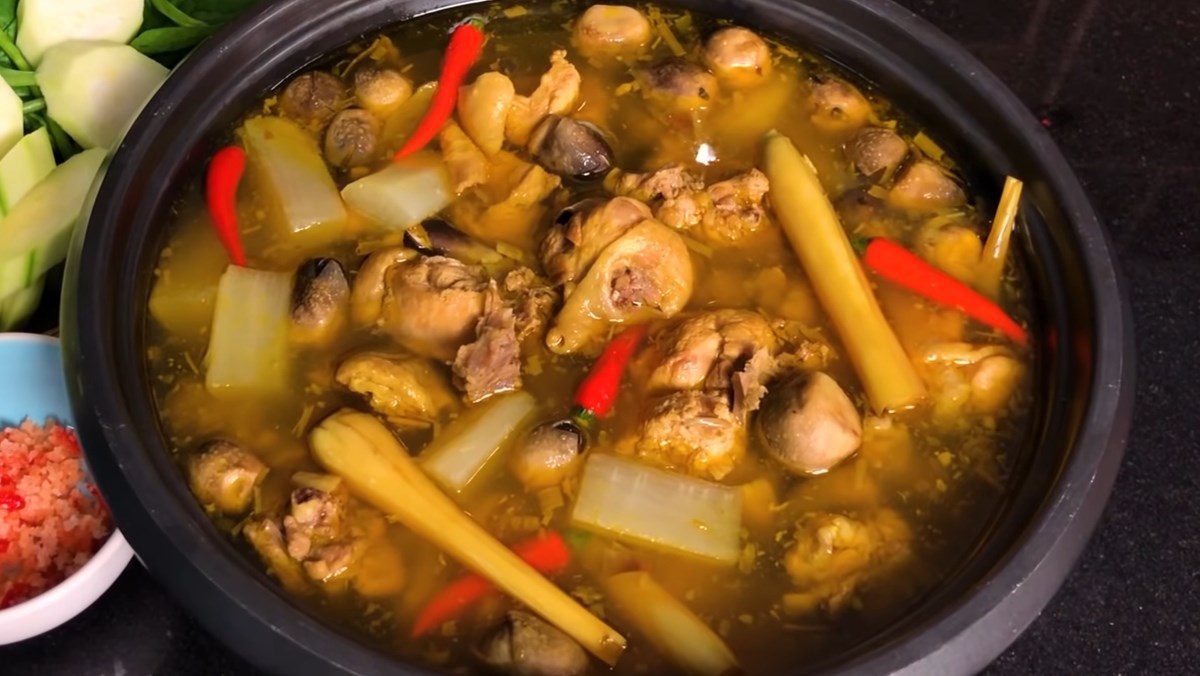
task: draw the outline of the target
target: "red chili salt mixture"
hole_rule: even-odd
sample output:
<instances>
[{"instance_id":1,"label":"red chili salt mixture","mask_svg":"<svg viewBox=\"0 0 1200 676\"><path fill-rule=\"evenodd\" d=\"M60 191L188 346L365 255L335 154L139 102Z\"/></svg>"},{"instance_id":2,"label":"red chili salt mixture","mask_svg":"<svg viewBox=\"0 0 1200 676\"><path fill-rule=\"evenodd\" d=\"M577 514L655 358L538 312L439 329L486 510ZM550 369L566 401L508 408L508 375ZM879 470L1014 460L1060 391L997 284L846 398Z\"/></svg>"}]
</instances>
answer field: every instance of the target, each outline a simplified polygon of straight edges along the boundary
<instances>
[{"instance_id":1,"label":"red chili salt mixture","mask_svg":"<svg viewBox=\"0 0 1200 676\"><path fill-rule=\"evenodd\" d=\"M19 427L8 427L0 431L0 609L15 605L48 590L84 565L102 545L112 529L109 511L94 485L88 481L78 440L72 431L49 418L43 427L26 418Z\"/></svg>"}]
</instances>

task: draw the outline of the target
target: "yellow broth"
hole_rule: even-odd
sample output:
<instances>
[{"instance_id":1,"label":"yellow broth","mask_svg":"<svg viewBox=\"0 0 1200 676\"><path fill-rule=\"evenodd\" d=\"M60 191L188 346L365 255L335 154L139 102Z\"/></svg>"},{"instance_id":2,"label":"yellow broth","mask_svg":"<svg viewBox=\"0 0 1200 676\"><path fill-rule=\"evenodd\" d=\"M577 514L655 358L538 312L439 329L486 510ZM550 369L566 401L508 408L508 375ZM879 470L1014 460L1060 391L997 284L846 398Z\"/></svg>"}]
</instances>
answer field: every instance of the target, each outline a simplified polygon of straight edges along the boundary
<instances>
[{"instance_id":1,"label":"yellow broth","mask_svg":"<svg viewBox=\"0 0 1200 676\"><path fill-rule=\"evenodd\" d=\"M911 444L897 443L887 430L871 435L860 452L825 475L796 478L765 457L753 439L745 461L723 483L737 485L764 478L776 491L775 505L742 533L743 557L735 567L720 568L681 556L632 548L636 561L723 637L748 673L764 673L832 658L892 623L965 560L1009 488L1010 472L1029 419L1032 364L1022 355L1026 375L1001 415L941 418L933 404L895 415L893 423L911 432ZM345 356L365 348L396 349L386 337L364 330L346 330L332 345L315 350L293 347L294 380L282 395L250 400L213 397L204 387L205 355L216 283L228 262L211 228L197 186L181 194L171 236L158 265L146 356L164 434L181 459L213 437L232 438L271 467L255 498L255 514L278 512L287 504L295 471L320 471L307 449L307 434L322 418L345 406L369 411L365 401L333 382L334 369ZM520 93L534 89L553 49L567 49L584 82L576 116L611 131L617 167L649 172L669 162L682 162L714 181L756 166L763 133L778 128L812 160L830 197L870 188L844 157L843 139L815 129L802 105L816 75L835 73L833 66L796 46L772 42L775 70L768 82L754 90L726 93L709 116L684 128L653 114L630 87L630 68L597 68L572 50L569 30L583 5L557 3L488 12L489 42L471 76L495 68L509 74ZM411 620L426 601L463 568L398 525L389 524L386 531L404 556L403 589L371 600L335 581L300 598L328 622L349 627L384 650L450 671L479 667L470 650L510 602L496 596L425 639L409 639ZM796 590L782 563L798 516L807 511L859 512L882 507L894 509L913 530L912 558L863 588L852 609L835 616L792 617L783 609L783 596ZM692 251L696 283L688 309L747 308L792 321L803 333L830 342L834 355L826 368L866 413L866 398L780 229L771 225L757 240L736 248ZM570 533L569 508L549 514L495 461L464 498L464 508L500 540L512 543L545 528ZM946 341L996 342L992 334L905 291L876 282L877 295L905 347L916 357L929 344ZM525 389L539 401L539 420L563 417L592 360L554 355L543 348L524 352ZM456 17L439 15L384 32L400 49L394 66L416 85L436 79L447 28ZM604 594L577 558L555 582L630 638L630 647L615 669L619 673L661 673L671 667L605 606ZM842 210L843 222L851 234L886 235L911 245L931 219L962 224L985 237L991 214L971 195L967 205L951 213L915 216L893 209L861 221ZM302 257L281 243L262 195L251 182L240 194L239 210L250 266L291 272ZM611 416L601 421L590 452L609 452L637 427L639 402L632 383L626 382ZM691 55L719 21L662 8L664 22ZM1019 267L1010 263L1003 296L1005 306L1020 318L1027 317L1025 279ZM867 91L879 121L892 121L908 139L921 130L878 93ZM339 259L352 271L375 243L364 237L319 253ZM214 515L215 522L257 562L241 535L242 519ZM431 430L398 430L408 449L417 454L430 440ZM337 74L372 43L371 37L324 65ZM598 192L598 187L566 183L559 204ZM670 47L657 35L647 60L671 55ZM257 114L277 107L278 93L266 96ZM335 170L339 188L352 178ZM698 165L697 155L716 160Z\"/></svg>"}]
</instances>

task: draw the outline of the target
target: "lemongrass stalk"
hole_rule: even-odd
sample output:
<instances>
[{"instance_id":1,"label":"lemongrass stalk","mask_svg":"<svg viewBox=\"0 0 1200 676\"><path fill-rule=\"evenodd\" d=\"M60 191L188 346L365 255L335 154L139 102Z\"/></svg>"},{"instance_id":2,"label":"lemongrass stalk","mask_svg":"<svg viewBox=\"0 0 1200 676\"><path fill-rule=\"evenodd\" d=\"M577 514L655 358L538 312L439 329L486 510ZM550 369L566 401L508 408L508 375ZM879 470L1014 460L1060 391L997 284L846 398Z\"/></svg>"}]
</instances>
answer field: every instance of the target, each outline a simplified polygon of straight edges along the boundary
<instances>
[{"instance_id":1,"label":"lemongrass stalk","mask_svg":"<svg viewBox=\"0 0 1200 676\"><path fill-rule=\"evenodd\" d=\"M627 644L624 638L523 561L467 515L426 476L386 427L371 415L343 409L325 419L311 433L310 440L315 458L327 470L342 477L358 497L386 513L522 603L569 635L606 664L614 665Z\"/></svg>"},{"instance_id":2,"label":"lemongrass stalk","mask_svg":"<svg viewBox=\"0 0 1200 676\"><path fill-rule=\"evenodd\" d=\"M1006 180L991 231L984 247L977 278L977 288L994 300L998 299L1003 278L1004 269L1016 222L1023 185L1021 181L1010 176Z\"/></svg>"},{"instance_id":3,"label":"lemongrass stalk","mask_svg":"<svg viewBox=\"0 0 1200 676\"><path fill-rule=\"evenodd\" d=\"M861 381L873 408L879 411L903 409L917 404L925 395L925 388L892 328L885 317L847 236L811 162L801 154L787 137L771 130L765 137L764 168L771 184L770 199L775 212L821 303L832 322Z\"/></svg>"}]
</instances>

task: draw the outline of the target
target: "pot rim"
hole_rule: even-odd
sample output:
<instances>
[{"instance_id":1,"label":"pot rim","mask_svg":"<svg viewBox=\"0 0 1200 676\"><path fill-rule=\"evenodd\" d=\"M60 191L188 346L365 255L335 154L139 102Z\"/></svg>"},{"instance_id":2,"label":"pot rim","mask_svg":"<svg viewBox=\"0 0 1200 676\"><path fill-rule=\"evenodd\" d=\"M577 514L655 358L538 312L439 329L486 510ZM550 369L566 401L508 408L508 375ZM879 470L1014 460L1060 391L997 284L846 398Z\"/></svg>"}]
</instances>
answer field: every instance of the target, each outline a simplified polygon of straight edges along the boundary
<instances>
[{"instance_id":1,"label":"pot rim","mask_svg":"<svg viewBox=\"0 0 1200 676\"><path fill-rule=\"evenodd\" d=\"M211 524L195 522L195 501L183 504L161 472L165 443L143 435L146 397L117 366L130 355L118 355L110 337L136 312L127 308L109 309L105 293L113 291L109 266L123 201L142 187L131 179L150 142L203 72L213 70L230 44L255 43L282 30L284 35L261 45L264 55L297 33L279 26L297 16L316 22L335 11L368 11L384 25L473 3L468 0L393 2L395 9L379 9L380 2L333 0L319 9L302 0L282 0L255 7L202 46L159 91L115 154L102 184L93 188L93 209L88 226L75 235L68 265L71 290L63 307L64 357L77 425L88 440L89 460L127 536L167 587L212 631L265 668L278 668L276 648L304 656L309 671L316 660L330 671L370 673L385 669L420 673L420 667L404 665L312 617L212 532ZM997 656L1033 621L1070 570L1099 519L1116 474L1131 421L1134 378L1132 323L1127 296L1108 239L1080 184L1047 133L1009 89L961 46L912 12L888 0L806 0L787 4L779 0L735 0L731 5L783 11L813 22L831 21L832 6L903 33L975 93L987 97L1042 172L1050 194L1068 222L1091 290L1095 358L1086 412L1068 457L1043 502L1001 559L967 591L885 643L831 667L833 672L975 671ZM225 595L224 601L187 589L177 576L157 572L175 567ZM232 619L212 615L236 606L245 616ZM251 635L267 643L254 652L245 645Z\"/></svg>"}]
</instances>

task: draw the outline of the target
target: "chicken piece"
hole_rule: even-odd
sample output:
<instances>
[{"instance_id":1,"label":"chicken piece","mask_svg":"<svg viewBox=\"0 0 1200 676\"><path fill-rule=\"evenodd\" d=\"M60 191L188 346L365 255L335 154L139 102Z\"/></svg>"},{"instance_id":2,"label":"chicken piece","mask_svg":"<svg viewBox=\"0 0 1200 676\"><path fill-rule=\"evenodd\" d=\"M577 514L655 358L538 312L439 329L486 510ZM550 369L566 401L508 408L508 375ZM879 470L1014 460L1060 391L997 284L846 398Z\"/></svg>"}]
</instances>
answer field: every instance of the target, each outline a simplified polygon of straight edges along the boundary
<instances>
[{"instance_id":1,"label":"chicken piece","mask_svg":"<svg viewBox=\"0 0 1200 676\"><path fill-rule=\"evenodd\" d=\"M581 16L575 26L572 36L573 45L589 60L599 62L616 59L627 60L638 56L651 41L652 33L650 22L639 10L633 7L617 5L591 5Z\"/></svg>"},{"instance_id":2,"label":"chicken piece","mask_svg":"<svg viewBox=\"0 0 1200 676\"><path fill-rule=\"evenodd\" d=\"M397 546L385 538L377 538L366 546L355 567L353 582L354 589L359 595L369 598L384 599L395 596L403 590L406 580L406 570L403 556Z\"/></svg>"},{"instance_id":3,"label":"chicken piece","mask_svg":"<svg viewBox=\"0 0 1200 676\"><path fill-rule=\"evenodd\" d=\"M312 71L298 76L291 81L280 95L278 100L279 110L283 115L310 129L318 129L331 119L345 103L346 96L342 82L331 74L321 71Z\"/></svg>"},{"instance_id":4,"label":"chicken piece","mask_svg":"<svg viewBox=\"0 0 1200 676\"><path fill-rule=\"evenodd\" d=\"M810 119L819 130L831 134L845 134L856 130L867 124L871 115L871 107L869 102L856 87L840 79L828 78L814 85L809 97Z\"/></svg>"},{"instance_id":5,"label":"chicken piece","mask_svg":"<svg viewBox=\"0 0 1200 676\"><path fill-rule=\"evenodd\" d=\"M364 109L347 109L335 114L326 131L323 148L325 157L329 164L339 169L346 170L371 164L375 160L380 144L381 124L376 116Z\"/></svg>"},{"instance_id":6,"label":"chicken piece","mask_svg":"<svg viewBox=\"0 0 1200 676\"><path fill-rule=\"evenodd\" d=\"M857 408L837 383L829 376L819 371L791 376L779 383L773 383L762 402L762 408L756 420L758 436L767 452L792 472L800 475L825 473L855 452L862 443L862 422Z\"/></svg>"},{"instance_id":7,"label":"chicken piece","mask_svg":"<svg viewBox=\"0 0 1200 676\"><path fill-rule=\"evenodd\" d=\"M502 624L484 640L478 651L480 658L492 669L513 676L582 676L587 673L589 664L587 655L579 644L557 628L534 615L523 611L514 610L507 613Z\"/></svg>"},{"instance_id":8,"label":"chicken piece","mask_svg":"<svg viewBox=\"0 0 1200 676\"><path fill-rule=\"evenodd\" d=\"M965 414L986 415L1001 415L1024 380L1025 369L1022 363L1014 357L1008 349L997 345L976 346L968 343L943 343L930 346L917 368L927 383L934 401L934 419L940 423L958 425L969 424Z\"/></svg>"},{"instance_id":9,"label":"chicken piece","mask_svg":"<svg viewBox=\"0 0 1200 676\"><path fill-rule=\"evenodd\" d=\"M448 121L442 129L438 137L443 157L450 175L452 187L458 196L468 189L488 181L489 164L484 154L458 125L452 121Z\"/></svg>"},{"instance_id":10,"label":"chicken piece","mask_svg":"<svg viewBox=\"0 0 1200 676\"><path fill-rule=\"evenodd\" d=\"M860 173L869 178L880 178L889 175L896 170L908 154L909 148L905 140L892 130L880 127L868 127L859 131L846 145L846 155Z\"/></svg>"},{"instance_id":11,"label":"chicken piece","mask_svg":"<svg viewBox=\"0 0 1200 676\"><path fill-rule=\"evenodd\" d=\"M418 256L416 251L400 247L393 247L375 251L363 263L355 276L351 292L351 317L355 325L361 328L376 325L381 318L385 296L389 286L388 277L393 268Z\"/></svg>"},{"instance_id":12,"label":"chicken piece","mask_svg":"<svg viewBox=\"0 0 1200 676\"><path fill-rule=\"evenodd\" d=\"M969 284L975 277L979 268L982 255L983 244L979 236L970 228L960 224L940 225L931 226L927 224L918 231L915 244L916 252L926 260L959 280Z\"/></svg>"},{"instance_id":13,"label":"chicken piece","mask_svg":"<svg viewBox=\"0 0 1200 676\"><path fill-rule=\"evenodd\" d=\"M639 323L653 319L672 317L684 308L693 290L693 267L687 247L678 234L657 221L644 220L631 228L602 250L580 281L566 293L563 305L546 337L546 345L557 354L597 354L614 324Z\"/></svg>"},{"instance_id":14,"label":"chicken piece","mask_svg":"<svg viewBox=\"0 0 1200 676\"><path fill-rule=\"evenodd\" d=\"M966 201L965 193L955 180L937 163L927 160L919 160L906 167L898 177L887 196L888 203L897 208L912 212L923 213L962 206Z\"/></svg>"},{"instance_id":15,"label":"chicken piece","mask_svg":"<svg viewBox=\"0 0 1200 676\"><path fill-rule=\"evenodd\" d=\"M470 85L461 87L457 104L458 117L463 129L471 138L483 153L489 156L494 155L501 150L505 137L506 122L515 94L515 89L511 79L499 72L490 71L481 75Z\"/></svg>"},{"instance_id":16,"label":"chicken piece","mask_svg":"<svg viewBox=\"0 0 1200 676\"><path fill-rule=\"evenodd\" d=\"M854 606L857 598L867 591L873 579L891 580L889 573L911 562L913 557L911 549L912 531L906 522L891 509L875 509L860 514L819 512L805 514L797 522L794 543L785 555L784 565L797 591L784 596L784 608L792 616L824 615L831 618Z\"/></svg>"},{"instance_id":17,"label":"chicken piece","mask_svg":"<svg viewBox=\"0 0 1200 676\"><path fill-rule=\"evenodd\" d=\"M320 582L327 582L347 572L360 553L360 549L350 537L347 520L349 498L339 483L339 490L328 492L306 486L295 489L291 494L289 514L283 518L283 523L287 552L290 557L300 562L309 577Z\"/></svg>"},{"instance_id":18,"label":"chicken piece","mask_svg":"<svg viewBox=\"0 0 1200 676\"><path fill-rule=\"evenodd\" d=\"M736 418L724 393L687 390L669 394L653 403L639 430L639 436L634 447L638 456L663 467L685 472L696 476L720 480L733 469L745 454L746 436L744 423Z\"/></svg>"},{"instance_id":19,"label":"chicken piece","mask_svg":"<svg viewBox=\"0 0 1200 676\"><path fill-rule=\"evenodd\" d=\"M373 310L378 325L395 340L418 355L448 361L454 358L459 347L475 339L477 324L483 313L485 293L489 282L483 268L464 264L456 259L438 256L413 258L400 256L393 248L374 253L367 261L355 282L352 299L358 317L371 317L370 301L376 299L377 306Z\"/></svg>"},{"instance_id":20,"label":"chicken piece","mask_svg":"<svg viewBox=\"0 0 1200 676\"><path fill-rule=\"evenodd\" d=\"M403 357L374 352L362 352L354 355L343 361L336 371L336 380L351 391L367 398L372 409L385 416L389 422L401 428L428 427L458 409L457 399L444 375L429 361L414 357Z\"/></svg>"},{"instance_id":21,"label":"chicken piece","mask_svg":"<svg viewBox=\"0 0 1200 676\"><path fill-rule=\"evenodd\" d=\"M354 75L354 92L359 105L382 120L387 118L412 96L413 88L411 81L394 69L368 64L358 68Z\"/></svg>"},{"instance_id":22,"label":"chicken piece","mask_svg":"<svg viewBox=\"0 0 1200 676\"><path fill-rule=\"evenodd\" d=\"M463 231L485 242L504 242L522 249L533 249L540 228L548 218L550 207L547 202L561 184L561 179L535 164L530 163L507 151L501 151L489 159L489 181L468 192L450 206L449 218Z\"/></svg>"},{"instance_id":23,"label":"chicken piece","mask_svg":"<svg viewBox=\"0 0 1200 676\"><path fill-rule=\"evenodd\" d=\"M553 284L572 284L578 281L606 248L636 225L653 218L650 208L637 200L619 197L607 201L589 200L571 207L564 211L543 241L540 250L540 258L543 266Z\"/></svg>"},{"instance_id":24,"label":"chicken piece","mask_svg":"<svg viewBox=\"0 0 1200 676\"><path fill-rule=\"evenodd\" d=\"M640 69L635 76L643 95L650 104L667 113L682 114L705 111L713 105L720 89L716 77L698 64L678 58L671 58L648 67Z\"/></svg>"},{"instance_id":25,"label":"chicken piece","mask_svg":"<svg viewBox=\"0 0 1200 676\"><path fill-rule=\"evenodd\" d=\"M550 68L541 78L537 89L528 97L517 95L513 97L506 121L505 133L508 140L516 145L524 147L528 142L533 129L549 114L566 115L572 112L578 99L581 85L581 77L578 71L567 59L565 50L557 50L551 55Z\"/></svg>"},{"instance_id":26,"label":"chicken piece","mask_svg":"<svg viewBox=\"0 0 1200 676\"><path fill-rule=\"evenodd\" d=\"M501 295L512 308L515 315L516 335L517 341L523 344L528 340L539 340L543 337L547 323L558 301L558 293L528 267L520 267L505 274L501 287Z\"/></svg>"},{"instance_id":27,"label":"chicken piece","mask_svg":"<svg viewBox=\"0 0 1200 676\"><path fill-rule=\"evenodd\" d=\"M971 380L971 405L976 412L986 415L994 415L1000 412L1009 402L1023 379L1024 367L1018 360L1008 355L995 355L980 361Z\"/></svg>"},{"instance_id":28,"label":"chicken piece","mask_svg":"<svg viewBox=\"0 0 1200 676\"><path fill-rule=\"evenodd\" d=\"M622 174L609 184L616 194L629 196L644 201L652 207L657 218L665 224L716 246L731 245L760 231L765 221L765 208L764 199L770 187L766 175L756 169L709 186L705 188L700 178L677 163L648 174Z\"/></svg>"},{"instance_id":29,"label":"chicken piece","mask_svg":"<svg viewBox=\"0 0 1200 676\"><path fill-rule=\"evenodd\" d=\"M721 309L687 317L657 332L651 339L651 347L638 357L639 362L657 362L647 379L646 388L651 392L692 389L729 390L734 386L733 376L742 371L755 355L764 352L768 358L776 352L778 344L771 327L762 315L754 311L737 309Z\"/></svg>"},{"instance_id":30,"label":"chicken piece","mask_svg":"<svg viewBox=\"0 0 1200 676\"><path fill-rule=\"evenodd\" d=\"M236 444L223 439L216 439L206 443L186 460L189 485L193 493L206 509L225 515L233 516L245 513L251 506L256 488L266 476L268 469L259 459Z\"/></svg>"},{"instance_id":31,"label":"chicken piece","mask_svg":"<svg viewBox=\"0 0 1200 676\"><path fill-rule=\"evenodd\" d=\"M267 518L257 518L247 522L241 532L258 554L270 574L274 575L288 592L299 595L312 590L300 564L287 553L281 529L276 520Z\"/></svg>"},{"instance_id":32,"label":"chicken piece","mask_svg":"<svg viewBox=\"0 0 1200 676\"><path fill-rule=\"evenodd\" d=\"M490 287L485 298L485 309L479 321L476 340L459 348L453 366L456 385L464 391L466 400L470 403L477 403L495 394L516 390L521 387L520 343L517 337L515 315L511 307L503 303L494 282Z\"/></svg>"},{"instance_id":33,"label":"chicken piece","mask_svg":"<svg viewBox=\"0 0 1200 676\"><path fill-rule=\"evenodd\" d=\"M757 169L752 169L744 174L710 185L706 190L713 207L704 213L701 222L689 232L701 240L717 246L735 244L757 233L766 222L764 199L770 188L767 176Z\"/></svg>"},{"instance_id":34,"label":"chicken piece","mask_svg":"<svg viewBox=\"0 0 1200 676\"><path fill-rule=\"evenodd\" d=\"M748 89L763 83L772 74L772 66L770 49L764 40L752 31L739 27L727 27L714 32L706 42L702 55L704 63L716 76L722 84L734 89Z\"/></svg>"},{"instance_id":35,"label":"chicken piece","mask_svg":"<svg viewBox=\"0 0 1200 676\"><path fill-rule=\"evenodd\" d=\"M704 190L704 183L699 176L678 163L673 163L664 166L657 171L641 174L636 173L614 172L609 183L610 189L617 194L631 197L649 204L666 204L684 195ZM694 218L683 222L695 222Z\"/></svg>"}]
</instances>

